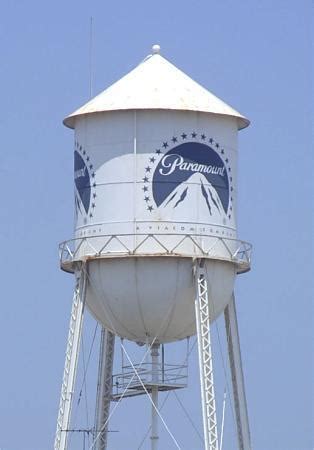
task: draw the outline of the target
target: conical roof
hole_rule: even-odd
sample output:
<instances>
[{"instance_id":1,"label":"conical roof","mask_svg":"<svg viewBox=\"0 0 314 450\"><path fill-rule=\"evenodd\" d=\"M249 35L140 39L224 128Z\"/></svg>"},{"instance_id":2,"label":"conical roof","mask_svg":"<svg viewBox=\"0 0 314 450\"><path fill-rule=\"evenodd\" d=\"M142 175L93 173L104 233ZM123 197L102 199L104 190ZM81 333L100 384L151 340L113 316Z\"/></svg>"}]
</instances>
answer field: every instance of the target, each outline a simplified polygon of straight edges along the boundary
<instances>
[{"instance_id":1,"label":"conical roof","mask_svg":"<svg viewBox=\"0 0 314 450\"><path fill-rule=\"evenodd\" d=\"M91 114L108 111L123 110L164 109L169 110L196 111L234 117L238 120L238 129L246 128L250 122L238 112L193 80L159 54L160 46L154 45L152 54L130 72L102 92L83 106L64 119L64 124L70 128L75 128L75 118L87 114Z\"/></svg>"}]
</instances>

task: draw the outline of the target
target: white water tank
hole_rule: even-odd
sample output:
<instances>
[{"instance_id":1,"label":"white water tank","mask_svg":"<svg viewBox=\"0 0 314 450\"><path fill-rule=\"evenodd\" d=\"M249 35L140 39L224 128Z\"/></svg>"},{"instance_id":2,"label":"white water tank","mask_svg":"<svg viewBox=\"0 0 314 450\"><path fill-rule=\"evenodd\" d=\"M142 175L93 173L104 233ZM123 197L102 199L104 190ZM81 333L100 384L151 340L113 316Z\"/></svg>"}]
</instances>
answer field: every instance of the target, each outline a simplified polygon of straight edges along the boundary
<instances>
[{"instance_id":1,"label":"white water tank","mask_svg":"<svg viewBox=\"0 0 314 450\"><path fill-rule=\"evenodd\" d=\"M237 140L238 130L247 126L248 120L195 82L159 54L158 46L154 46L153 53L132 71L64 120L65 125L75 129L74 168L76 221L74 240L61 245L62 267L66 270L73 271L77 262L84 261L88 262L87 306L98 321L117 335L139 342L150 342L157 337L158 342L169 342L195 334L193 270L195 258L203 258L208 276L211 314L213 320L221 313L229 301L233 290L236 272L248 270L248 245L237 240L236 221L237 175Z\"/></svg>"}]
</instances>

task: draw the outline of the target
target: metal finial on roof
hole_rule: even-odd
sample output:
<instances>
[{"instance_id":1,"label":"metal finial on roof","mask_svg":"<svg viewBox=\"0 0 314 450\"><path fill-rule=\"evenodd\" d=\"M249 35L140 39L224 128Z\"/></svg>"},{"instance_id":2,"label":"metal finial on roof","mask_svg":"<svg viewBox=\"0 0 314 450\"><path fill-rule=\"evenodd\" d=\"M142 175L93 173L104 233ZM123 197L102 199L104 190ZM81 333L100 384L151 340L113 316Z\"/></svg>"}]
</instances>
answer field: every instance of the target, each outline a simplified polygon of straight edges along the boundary
<instances>
[{"instance_id":1,"label":"metal finial on roof","mask_svg":"<svg viewBox=\"0 0 314 450\"><path fill-rule=\"evenodd\" d=\"M160 52L160 45L156 44L155 43L152 47L152 54L159 54Z\"/></svg>"}]
</instances>

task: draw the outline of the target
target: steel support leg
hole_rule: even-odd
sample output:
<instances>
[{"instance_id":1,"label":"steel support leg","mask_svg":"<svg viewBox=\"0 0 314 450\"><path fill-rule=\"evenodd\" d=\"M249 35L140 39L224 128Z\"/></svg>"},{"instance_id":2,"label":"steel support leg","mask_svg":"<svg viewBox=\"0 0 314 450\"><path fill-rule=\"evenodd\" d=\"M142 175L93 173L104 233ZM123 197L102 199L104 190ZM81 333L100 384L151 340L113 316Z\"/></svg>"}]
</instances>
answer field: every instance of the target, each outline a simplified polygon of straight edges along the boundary
<instances>
[{"instance_id":1,"label":"steel support leg","mask_svg":"<svg viewBox=\"0 0 314 450\"><path fill-rule=\"evenodd\" d=\"M101 337L100 353L98 377L95 425L95 433L94 440L96 440L94 450L106 450L107 446L108 421L110 410L110 406L112 391L112 376L114 356L115 335L104 328L102 328Z\"/></svg>"},{"instance_id":2,"label":"steel support leg","mask_svg":"<svg viewBox=\"0 0 314 450\"><path fill-rule=\"evenodd\" d=\"M67 344L63 377L59 407L56 432L54 446L54 450L66 450L67 446L67 431L69 428L74 389L77 367L80 342L83 319L83 315L86 287L86 274L85 263L76 274L76 284L74 292L69 329Z\"/></svg>"},{"instance_id":3,"label":"steel support leg","mask_svg":"<svg viewBox=\"0 0 314 450\"><path fill-rule=\"evenodd\" d=\"M230 304L225 309L224 316L225 314L225 320L229 357L233 387L234 403L237 426L238 442L239 450L251 450L251 444L249 424L243 372L238 327L235 304L235 299L233 294Z\"/></svg>"},{"instance_id":4,"label":"steel support leg","mask_svg":"<svg viewBox=\"0 0 314 450\"><path fill-rule=\"evenodd\" d=\"M200 375L201 393L203 419L205 450L218 450L218 436L216 410L214 387L213 370L212 353L210 333L210 319L209 306L208 289L206 276L202 264L202 260L197 263L195 274L196 280L196 289L195 310L197 330Z\"/></svg>"}]
</instances>

